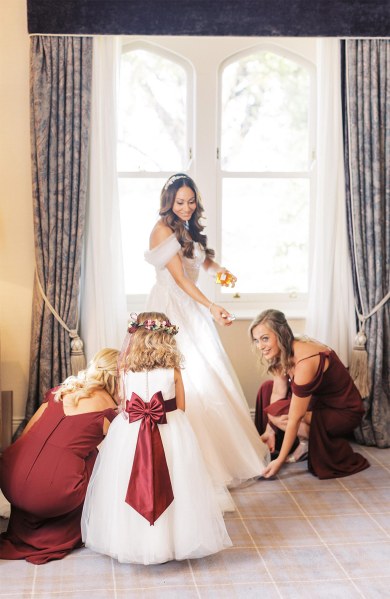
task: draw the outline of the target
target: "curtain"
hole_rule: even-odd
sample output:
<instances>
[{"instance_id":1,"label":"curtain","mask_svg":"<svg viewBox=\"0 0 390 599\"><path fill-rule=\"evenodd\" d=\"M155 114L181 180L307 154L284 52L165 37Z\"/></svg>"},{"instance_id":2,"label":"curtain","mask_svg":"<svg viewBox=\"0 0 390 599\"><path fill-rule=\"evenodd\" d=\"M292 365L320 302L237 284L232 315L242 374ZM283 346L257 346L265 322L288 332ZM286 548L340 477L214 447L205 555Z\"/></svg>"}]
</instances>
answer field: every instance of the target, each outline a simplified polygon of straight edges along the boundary
<instances>
[{"instance_id":1,"label":"curtain","mask_svg":"<svg viewBox=\"0 0 390 599\"><path fill-rule=\"evenodd\" d=\"M366 413L361 426L357 433L358 440L363 443L380 447L390 447L390 240L390 40L382 39L346 40L345 46L345 143L348 218L350 247L353 263L353 278L356 309L360 326L367 338L368 372L371 388L369 395L365 400Z\"/></svg>"},{"instance_id":2,"label":"curtain","mask_svg":"<svg viewBox=\"0 0 390 599\"><path fill-rule=\"evenodd\" d=\"M91 141L85 243L82 282L81 331L87 357L91 358L95 352L104 347L120 348L126 332L127 312L124 282L116 156L117 132L117 90L120 60L121 39L113 36L97 36L93 40L92 97L91 120Z\"/></svg>"},{"instance_id":3,"label":"curtain","mask_svg":"<svg viewBox=\"0 0 390 599\"><path fill-rule=\"evenodd\" d=\"M348 246L347 219L345 201L342 111L340 72L340 42L335 39L317 40L318 65L317 82L317 100L318 104L317 124L317 148L318 178L317 191L312 216L312 244L311 270L306 334L332 347L346 366L349 364L351 345L356 332L351 267Z\"/></svg>"},{"instance_id":4,"label":"curtain","mask_svg":"<svg viewBox=\"0 0 390 599\"><path fill-rule=\"evenodd\" d=\"M32 164L32 185L36 272L33 294L31 347L30 352L30 372L25 419L19 427L16 436L20 433L39 405L46 391L61 382L71 373L70 354L70 336L49 309L49 304L70 330L77 330L80 268L85 217L92 57L92 40L88 38L56 37L35 36L31 38L30 58L31 138ZM47 303L43 300L42 291L46 295Z\"/></svg>"},{"instance_id":5,"label":"curtain","mask_svg":"<svg viewBox=\"0 0 390 599\"><path fill-rule=\"evenodd\" d=\"M97 0L27 0L29 33L121 35L258 36L324 37L335 36L388 36L390 9L387 0L333 0L331 5L323 0L272 0L226 0L222 2L205 0Z\"/></svg>"}]
</instances>

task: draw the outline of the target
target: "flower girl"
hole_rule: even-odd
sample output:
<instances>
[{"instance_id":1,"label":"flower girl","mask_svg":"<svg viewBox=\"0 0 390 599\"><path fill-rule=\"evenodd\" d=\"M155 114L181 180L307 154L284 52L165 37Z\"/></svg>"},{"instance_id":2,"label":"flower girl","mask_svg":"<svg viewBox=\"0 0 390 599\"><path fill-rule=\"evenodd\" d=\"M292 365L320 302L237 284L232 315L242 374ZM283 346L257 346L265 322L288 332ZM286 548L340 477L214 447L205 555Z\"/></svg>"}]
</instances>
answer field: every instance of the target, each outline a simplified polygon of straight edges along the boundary
<instances>
[{"instance_id":1,"label":"flower girl","mask_svg":"<svg viewBox=\"0 0 390 599\"><path fill-rule=\"evenodd\" d=\"M218 552L232 544L226 530L221 510L194 433L184 412L185 402L184 391L180 369L181 359L174 337L178 330L163 313L151 312L132 316L120 360L122 409L111 425L94 468L88 489L82 516L82 534L85 545L95 551L109 555L121 562L151 564L201 557Z\"/></svg>"}]
</instances>

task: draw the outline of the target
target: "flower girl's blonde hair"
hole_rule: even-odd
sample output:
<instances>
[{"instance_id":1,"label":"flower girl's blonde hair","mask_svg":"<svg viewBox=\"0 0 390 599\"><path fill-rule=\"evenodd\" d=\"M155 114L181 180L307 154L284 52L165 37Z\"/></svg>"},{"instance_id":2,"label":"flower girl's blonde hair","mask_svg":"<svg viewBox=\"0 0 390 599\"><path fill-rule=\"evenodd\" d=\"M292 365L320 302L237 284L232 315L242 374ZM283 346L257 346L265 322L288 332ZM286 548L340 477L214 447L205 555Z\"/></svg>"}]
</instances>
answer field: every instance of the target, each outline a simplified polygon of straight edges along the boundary
<instances>
[{"instance_id":1,"label":"flower girl's blonde hair","mask_svg":"<svg viewBox=\"0 0 390 599\"><path fill-rule=\"evenodd\" d=\"M131 339L128 353L126 357L125 370L129 370L133 372L137 372L159 368L180 368L183 358L177 347L174 336L179 329L170 323L168 318L164 313L154 312L145 312L139 314L136 319L130 323L129 330L131 334Z\"/></svg>"}]
</instances>

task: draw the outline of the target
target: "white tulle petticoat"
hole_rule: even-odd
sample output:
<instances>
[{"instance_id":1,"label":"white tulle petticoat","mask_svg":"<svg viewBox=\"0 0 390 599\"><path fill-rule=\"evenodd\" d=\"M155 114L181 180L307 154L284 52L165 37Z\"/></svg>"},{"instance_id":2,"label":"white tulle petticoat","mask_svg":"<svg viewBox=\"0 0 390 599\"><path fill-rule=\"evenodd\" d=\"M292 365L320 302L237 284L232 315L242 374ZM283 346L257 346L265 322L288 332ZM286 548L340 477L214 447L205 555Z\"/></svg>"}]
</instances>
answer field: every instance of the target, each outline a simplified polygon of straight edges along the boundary
<instances>
[{"instance_id":1,"label":"white tulle petticoat","mask_svg":"<svg viewBox=\"0 0 390 599\"><path fill-rule=\"evenodd\" d=\"M109 555L121 562L148 564L162 563L167 561L202 557L219 551L232 545L226 530L221 509L201 453L198 442L185 413L179 410L167 413L167 424L158 425L164 448L175 499L151 527L147 520L125 502L125 498L131 472L138 435L140 421L130 423L120 413L111 425L94 468L85 500L81 524L83 541L92 550ZM161 389L165 400L172 398L172 386L165 384L167 375L173 380L173 371L156 370L149 373L148 385L150 394ZM137 387L132 383L132 389L141 396L145 396L142 377L145 373L130 373L132 382L138 378L142 383Z\"/></svg>"}]
</instances>

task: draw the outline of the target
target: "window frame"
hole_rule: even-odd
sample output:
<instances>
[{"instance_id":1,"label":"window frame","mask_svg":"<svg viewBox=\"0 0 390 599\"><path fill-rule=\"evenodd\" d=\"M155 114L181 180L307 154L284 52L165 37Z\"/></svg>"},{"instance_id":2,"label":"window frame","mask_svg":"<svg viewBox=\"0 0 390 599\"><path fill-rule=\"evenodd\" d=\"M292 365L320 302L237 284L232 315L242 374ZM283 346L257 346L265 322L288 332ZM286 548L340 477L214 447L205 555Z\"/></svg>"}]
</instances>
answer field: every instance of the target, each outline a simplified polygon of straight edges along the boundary
<instances>
[{"instance_id":1,"label":"window frame","mask_svg":"<svg viewBox=\"0 0 390 599\"><path fill-rule=\"evenodd\" d=\"M299 54L280 45L267 42L261 42L234 53L221 62L218 73L218 87L217 136L217 164L216 169L217 191L216 224L216 249L217 255L221 256L222 244L222 218L223 200L222 196L223 180L228 178L241 179L263 179L268 178L279 179L290 178L305 179L309 181L309 237L308 260L308 279L310 275L310 250L312 246L311 225L316 192L317 175L316 152L316 127L317 123L316 96L316 65ZM222 80L224 69L241 58L255 53L265 51L272 52L300 65L308 71L310 86L308 125L309 129L308 166L308 171L226 171L221 168L222 107ZM300 318L306 315L308 299L308 293L237 293L234 288L227 290L217 286L214 296L215 300L220 303L237 316L245 317L249 314L257 313L271 306Z\"/></svg>"},{"instance_id":2,"label":"window frame","mask_svg":"<svg viewBox=\"0 0 390 599\"><path fill-rule=\"evenodd\" d=\"M121 55L125 54L132 51L141 50L156 54L173 62L179 65L186 71L187 77L187 85L186 104L187 108L186 115L186 138L185 143L187 150L188 161L187 166L183 171L189 174L192 168L194 152L194 99L195 77L193 66L190 61L173 51L159 45L151 41L146 41L140 40L130 41L125 38L121 47ZM149 171L145 170L133 171L122 171L118 170L117 173L118 178L163 178L167 179L172 173L171 171Z\"/></svg>"},{"instance_id":3,"label":"window frame","mask_svg":"<svg viewBox=\"0 0 390 599\"><path fill-rule=\"evenodd\" d=\"M220 262L221 234L221 189L220 162L216 156L220 145L220 119L221 67L239 56L250 53L259 48L269 50L302 64L310 70L311 84L310 124L312 157L309 239L312 248L311 234L314 202L316 195L316 158L315 154L316 140L317 107L316 88L316 57L317 51L315 39L281 38L276 41L272 38L230 37L216 37L200 38L189 36L136 36L122 38L122 52L139 48L154 52L177 62L187 68L188 78L187 107L188 113L188 147L193 153L186 171L196 182L201 192L206 211L205 228L210 247L216 249L216 259ZM256 294L256 298L246 298L233 299L233 294L222 294L212 278L202 271L199 282L200 288L211 301L220 302L240 319L250 319L262 309L271 306L281 309L291 318L306 318L306 301L300 301L287 295L283 297L272 294ZM127 294L128 311L144 310L147 294ZM170 176L172 172L125 172L118 172L118 176L140 178L147 176L157 178Z\"/></svg>"},{"instance_id":4,"label":"window frame","mask_svg":"<svg viewBox=\"0 0 390 599\"><path fill-rule=\"evenodd\" d=\"M126 53L138 50L144 50L158 55L174 62L182 67L185 71L187 76L186 111L186 138L185 143L187 150L188 161L187 168L182 170L191 176L191 172L194 161L194 131L195 127L194 108L195 74L193 66L189 60L175 52L152 41L136 40L130 40L127 38L123 38L121 48L121 56ZM165 180L173 173L170 171L149 171L145 170L133 171L131 170L125 171L117 169L118 184L120 179L142 179L146 178L155 179L163 178ZM146 300L147 294L133 294L126 294L127 307L129 312L143 310ZM154 223L151 223L151 230Z\"/></svg>"}]
</instances>

